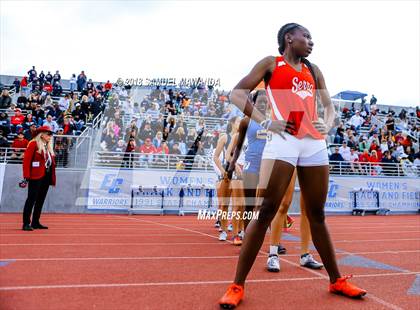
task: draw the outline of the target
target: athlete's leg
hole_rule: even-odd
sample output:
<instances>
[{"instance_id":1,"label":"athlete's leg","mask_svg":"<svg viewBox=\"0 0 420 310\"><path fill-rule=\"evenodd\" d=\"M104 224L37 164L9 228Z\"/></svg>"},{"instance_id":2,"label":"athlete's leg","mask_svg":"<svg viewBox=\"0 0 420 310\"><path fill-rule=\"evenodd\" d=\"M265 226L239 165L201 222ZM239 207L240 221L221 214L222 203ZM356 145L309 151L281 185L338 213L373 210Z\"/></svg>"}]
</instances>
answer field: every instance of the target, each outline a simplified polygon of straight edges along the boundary
<instances>
[{"instance_id":1,"label":"athlete's leg","mask_svg":"<svg viewBox=\"0 0 420 310\"><path fill-rule=\"evenodd\" d=\"M301 255L308 253L309 253L309 244L311 240L311 233L308 219L306 213L304 201L304 200L301 194L300 201L300 206L301 214L300 219L301 217L300 225L300 229L301 249Z\"/></svg>"},{"instance_id":2,"label":"athlete's leg","mask_svg":"<svg viewBox=\"0 0 420 310\"><path fill-rule=\"evenodd\" d=\"M259 179L258 174L250 173L246 173L246 171L243 175L243 181L245 200L245 211L250 212L254 211L255 204L255 200L258 182ZM244 222L244 229L246 230L250 220L246 218L243 222Z\"/></svg>"},{"instance_id":3,"label":"athlete's leg","mask_svg":"<svg viewBox=\"0 0 420 310\"><path fill-rule=\"evenodd\" d=\"M223 232L227 232L227 228L228 224L227 215L229 204L231 193L230 183L229 180L224 179L218 182L218 184L217 193L219 205L219 210L223 211L222 212L222 216L219 218L220 222L221 229Z\"/></svg>"},{"instance_id":4,"label":"athlete's leg","mask_svg":"<svg viewBox=\"0 0 420 310\"><path fill-rule=\"evenodd\" d=\"M289 163L283 161L269 160L267 159L262 161L260 173L260 180L257 192L256 210L259 214L258 220L252 220L248 225L238 262L235 279L235 284L243 285L248 274L263 243L266 231L269 225L277 212L278 208L290 182L295 167Z\"/></svg>"},{"instance_id":5,"label":"athlete's leg","mask_svg":"<svg viewBox=\"0 0 420 310\"><path fill-rule=\"evenodd\" d=\"M233 232L233 236L237 236L240 230L241 230L242 214L243 209L244 205L244 197L243 184L242 180L232 180L231 183L232 193L231 191L232 201L232 212L233 210L235 215L233 219L232 217Z\"/></svg>"},{"instance_id":6,"label":"athlete's leg","mask_svg":"<svg viewBox=\"0 0 420 310\"><path fill-rule=\"evenodd\" d=\"M270 246L278 246L281 241L282 232L289 208L292 202L295 185L296 177L296 169L284 196L282 200L279 208L276 215L271 223ZM273 254L270 250L270 254Z\"/></svg>"},{"instance_id":7,"label":"athlete's leg","mask_svg":"<svg viewBox=\"0 0 420 310\"><path fill-rule=\"evenodd\" d=\"M328 189L329 167L327 166L319 166L315 167L297 167L299 182L303 199L305 204L307 216L310 224L310 228L314 244L322 260L329 275L330 281L333 284L337 279L341 277L338 269L334 250L325 221L324 206Z\"/></svg>"}]
</instances>

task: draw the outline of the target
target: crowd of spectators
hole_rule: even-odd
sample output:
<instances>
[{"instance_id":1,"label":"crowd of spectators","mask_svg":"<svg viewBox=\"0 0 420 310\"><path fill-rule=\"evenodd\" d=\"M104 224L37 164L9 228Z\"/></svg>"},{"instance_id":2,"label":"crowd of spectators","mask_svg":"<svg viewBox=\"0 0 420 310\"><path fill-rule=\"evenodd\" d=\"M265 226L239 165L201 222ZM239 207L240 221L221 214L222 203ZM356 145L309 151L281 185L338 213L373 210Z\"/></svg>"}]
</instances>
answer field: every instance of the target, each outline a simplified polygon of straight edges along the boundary
<instances>
[{"instance_id":1,"label":"crowd of spectators","mask_svg":"<svg viewBox=\"0 0 420 310\"><path fill-rule=\"evenodd\" d=\"M420 154L418 150L418 143L420 136L420 130L418 120L420 113L419 107L415 110L411 108L408 111L404 109L397 115L393 110L383 111L380 112L376 105L376 98L373 97L375 102L361 111L350 108L344 108L342 112L342 121L335 130L335 134L333 138L333 148L331 156L330 154L331 169L335 172L354 174L377 175L381 174L386 175L417 175L417 170L420 166Z\"/></svg>"},{"instance_id":2,"label":"crowd of spectators","mask_svg":"<svg viewBox=\"0 0 420 310\"><path fill-rule=\"evenodd\" d=\"M15 96L11 97L9 89L3 89L0 98L0 148L12 147L12 153L10 159L22 159L23 151L38 126L49 126L56 136L55 147L59 161L66 167L68 160L68 151L72 144L72 139L68 137L58 137L63 135L68 136L78 135L86 128L86 124L94 119L104 108L105 99L109 96L112 86L111 82L94 84L91 79L87 79L83 70L77 78L74 73L69 83L69 87L63 90L61 76L58 70L53 76L49 70L46 75L42 70L38 75L34 66L20 81L17 77L13 83Z\"/></svg>"}]
</instances>

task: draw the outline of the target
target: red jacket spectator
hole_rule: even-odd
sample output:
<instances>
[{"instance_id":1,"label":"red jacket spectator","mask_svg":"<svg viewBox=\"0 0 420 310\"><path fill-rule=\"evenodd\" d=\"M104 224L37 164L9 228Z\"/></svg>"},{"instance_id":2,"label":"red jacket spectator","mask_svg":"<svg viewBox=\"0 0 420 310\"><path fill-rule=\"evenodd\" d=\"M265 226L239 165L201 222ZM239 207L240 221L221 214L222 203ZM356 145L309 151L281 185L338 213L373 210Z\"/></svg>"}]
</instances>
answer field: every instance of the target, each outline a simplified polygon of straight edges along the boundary
<instances>
[{"instance_id":1,"label":"red jacket spectator","mask_svg":"<svg viewBox=\"0 0 420 310\"><path fill-rule=\"evenodd\" d=\"M27 87L28 85L27 77L25 76L24 76L21 81L20 84L21 87Z\"/></svg>"},{"instance_id":2,"label":"red jacket spectator","mask_svg":"<svg viewBox=\"0 0 420 310\"><path fill-rule=\"evenodd\" d=\"M104 89L107 90L111 90L112 88L112 83L108 82L110 81L108 79L107 83L104 84Z\"/></svg>"},{"instance_id":3,"label":"red jacket spectator","mask_svg":"<svg viewBox=\"0 0 420 310\"><path fill-rule=\"evenodd\" d=\"M21 110L20 109L16 109L15 111L15 115L11 117L11 124L14 125L20 125L24 122L25 118L25 116L21 114Z\"/></svg>"},{"instance_id":4,"label":"red jacket spectator","mask_svg":"<svg viewBox=\"0 0 420 310\"><path fill-rule=\"evenodd\" d=\"M39 154L36 141L31 141L28 145L27 149L25 150L25 154L23 162L23 176L25 179L36 180L40 179L45 176L46 170L45 164L46 160L46 157L43 152ZM56 181L55 170L55 156L52 156L52 176L51 185L55 185Z\"/></svg>"},{"instance_id":5,"label":"red jacket spectator","mask_svg":"<svg viewBox=\"0 0 420 310\"><path fill-rule=\"evenodd\" d=\"M17 138L15 138L11 146L12 148L21 149L25 149L27 146L29 142L24 138L23 133L20 133Z\"/></svg>"},{"instance_id":6,"label":"red jacket spectator","mask_svg":"<svg viewBox=\"0 0 420 310\"><path fill-rule=\"evenodd\" d=\"M370 157L368 151L366 150L361 154L359 156L359 161L362 162L368 162L370 161Z\"/></svg>"},{"instance_id":7,"label":"red jacket spectator","mask_svg":"<svg viewBox=\"0 0 420 310\"><path fill-rule=\"evenodd\" d=\"M161 146L157 148L156 153L161 154L169 154L169 149L167 145L166 144L162 144Z\"/></svg>"},{"instance_id":8,"label":"red jacket spectator","mask_svg":"<svg viewBox=\"0 0 420 310\"><path fill-rule=\"evenodd\" d=\"M47 83L46 83L43 88L44 91L48 93L51 93L53 90L53 86L51 84Z\"/></svg>"},{"instance_id":9,"label":"red jacket spectator","mask_svg":"<svg viewBox=\"0 0 420 310\"><path fill-rule=\"evenodd\" d=\"M140 147L140 152L146 154L152 154L156 153L156 149L153 144L152 144L150 139L146 139L144 144Z\"/></svg>"}]
</instances>

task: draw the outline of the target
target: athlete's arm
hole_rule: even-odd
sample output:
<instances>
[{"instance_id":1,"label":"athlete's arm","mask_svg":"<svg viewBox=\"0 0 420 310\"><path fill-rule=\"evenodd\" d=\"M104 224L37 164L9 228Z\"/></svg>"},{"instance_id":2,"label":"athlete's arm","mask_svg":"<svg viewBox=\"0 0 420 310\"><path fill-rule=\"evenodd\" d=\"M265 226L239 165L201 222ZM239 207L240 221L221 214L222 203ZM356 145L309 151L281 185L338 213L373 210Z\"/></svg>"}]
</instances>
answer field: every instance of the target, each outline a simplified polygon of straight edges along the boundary
<instances>
[{"instance_id":1,"label":"athlete's arm","mask_svg":"<svg viewBox=\"0 0 420 310\"><path fill-rule=\"evenodd\" d=\"M238 159L242 150L243 143L244 143L247 130L249 122L249 117L246 117L242 119L240 123L238 132L237 137L236 139L232 141L233 147L232 145L232 149L234 149L234 153L231 162L230 160L230 165L228 171L228 175L231 175L235 169L235 166Z\"/></svg>"},{"instance_id":2,"label":"athlete's arm","mask_svg":"<svg viewBox=\"0 0 420 310\"><path fill-rule=\"evenodd\" d=\"M249 97L249 93L257 87L260 82L272 71L275 64L275 57L269 56L263 59L257 63L247 75L236 85L232 91L230 96L231 102L237 106L247 116L259 123L266 119L264 115L256 109L254 109L250 98Z\"/></svg>"},{"instance_id":3,"label":"athlete's arm","mask_svg":"<svg viewBox=\"0 0 420 310\"><path fill-rule=\"evenodd\" d=\"M336 115L335 110L328 91L326 85L324 77L321 71L317 66L313 64L313 66L317 79L318 90L320 98L321 103L324 108L324 124L316 121L314 124L315 128L320 131L321 134L327 134L334 125Z\"/></svg>"},{"instance_id":4,"label":"athlete's arm","mask_svg":"<svg viewBox=\"0 0 420 310\"><path fill-rule=\"evenodd\" d=\"M227 141L227 134L223 133L225 134L220 135L217 143L215 151L213 157L214 162L221 173L222 177L224 175L226 171L222 164L220 159L220 155L223 149L223 148Z\"/></svg>"},{"instance_id":5,"label":"athlete's arm","mask_svg":"<svg viewBox=\"0 0 420 310\"><path fill-rule=\"evenodd\" d=\"M253 108L253 105L249 97L249 93L257 87L259 83L269 75L271 74L275 67L275 56L268 56L257 63L253 68L233 89L230 98L232 103L236 105L244 114L258 123L260 123L265 120L265 115ZM271 123L269 130L282 135L287 125L285 121L277 121L277 120Z\"/></svg>"}]
</instances>

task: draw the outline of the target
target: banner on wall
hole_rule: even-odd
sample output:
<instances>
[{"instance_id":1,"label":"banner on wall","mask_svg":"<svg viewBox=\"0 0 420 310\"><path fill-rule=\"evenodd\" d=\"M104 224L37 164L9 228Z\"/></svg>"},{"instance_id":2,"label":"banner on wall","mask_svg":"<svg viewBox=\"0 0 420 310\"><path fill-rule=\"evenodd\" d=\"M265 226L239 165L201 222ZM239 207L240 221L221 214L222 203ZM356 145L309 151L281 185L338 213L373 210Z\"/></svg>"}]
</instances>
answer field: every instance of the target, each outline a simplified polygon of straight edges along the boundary
<instances>
[{"instance_id":1,"label":"banner on wall","mask_svg":"<svg viewBox=\"0 0 420 310\"><path fill-rule=\"evenodd\" d=\"M90 179L88 209L127 210L132 206L132 189L142 187L143 191L134 198L134 207L145 209L149 208L158 209L163 204L165 211L176 211L180 209L180 190L183 189L182 206L185 212L196 212L200 209L216 208L217 204L216 194L214 189L217 179L216 173L209 171L138 170L107 168L91 168ZM353 200L351 192L361 188L379 190L380 208L389 209L394 212L417 212L420 208L420 178L394 178L374 177L330 176L329 185L325 210L329 212L350 213L353 208ZM163 192L163 201L162 195L153 193L154 187Z\"/></svg>"},{"instance_id":2,"label":"banner on wall","mask_svg":"<svg viewBox=\"0 0 420 310\"><path fill-rule=\"evenodd\" d=\"M5 173L6 165L5 163L0 163L0 202L1 202L3 186L4 178Z\"/></svg>"},{"instance_id":3,"label":"banner on wall","mask_svg":"<svg viewBox=\"0 0 420 310\"><path fill-rule=\"evenodd\" d=\"M373 177L354 177L330 176L329 187L325 209L327 212L351 212L353 208L352 191L357 190L361 188L366 189L371 189L379 191L379 200L380 208L388 209L394 212L417 212L420 208L420 180L417 178L395 178Z\"/></svg>"},{"instance_id":4,"label":"banner on wall","mask_svg":"<svg viewBox=\"0 0 420 310\"><path fill-rule=\"evenodd\" d=\"M142 170L92 168L90 175L88 206L89 209L105 209L110 210L127 209L131 207L132 197L132 190L141 187L142 191L135 191L134 201L135 206L156 209L156 206L160 205L161 195L155 195L152 190L155 188L163 192L165 200L164 205L166 210L179 210L179 201L181 188L185 188L183 199L183 207L188 211L198 210L201 206L208 206L208 196L206 196L206 190L213 187L217 179L216 173L209 171L186 171L154 170L150 171Z\"/></svg>"}]
</instances>

